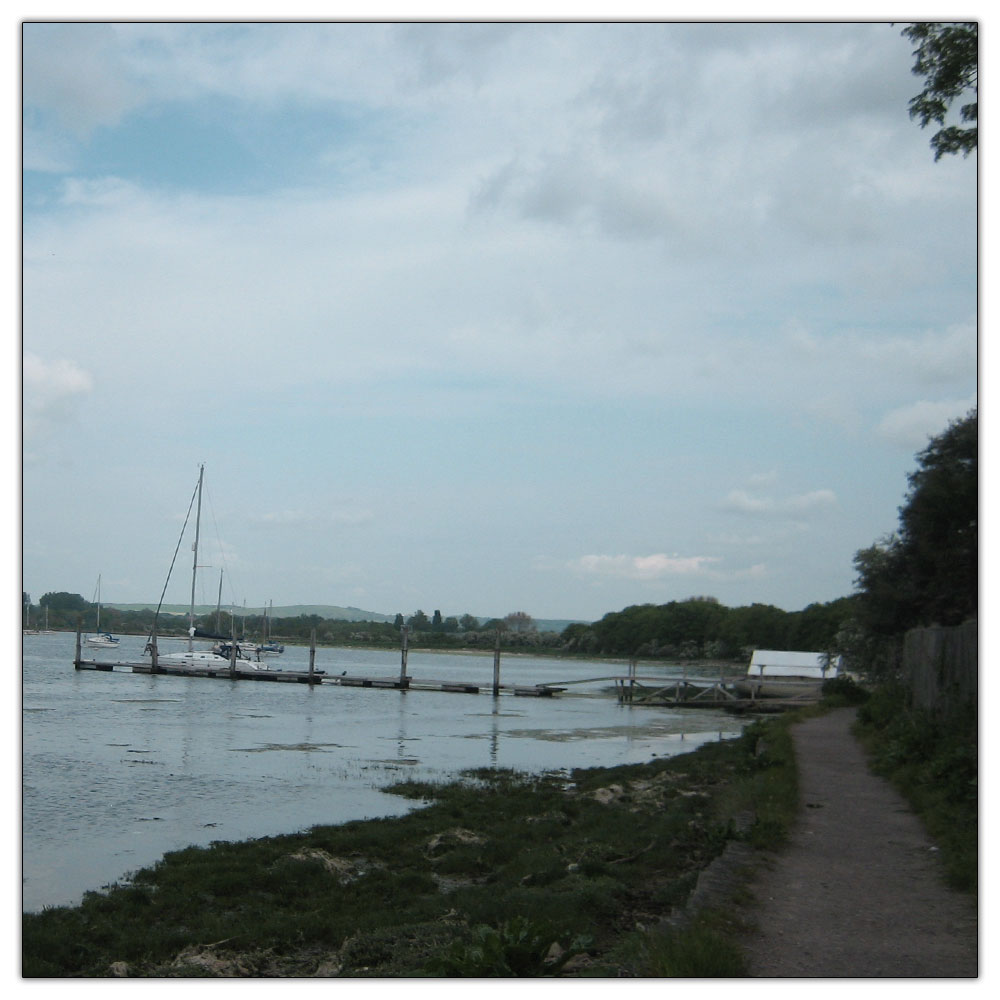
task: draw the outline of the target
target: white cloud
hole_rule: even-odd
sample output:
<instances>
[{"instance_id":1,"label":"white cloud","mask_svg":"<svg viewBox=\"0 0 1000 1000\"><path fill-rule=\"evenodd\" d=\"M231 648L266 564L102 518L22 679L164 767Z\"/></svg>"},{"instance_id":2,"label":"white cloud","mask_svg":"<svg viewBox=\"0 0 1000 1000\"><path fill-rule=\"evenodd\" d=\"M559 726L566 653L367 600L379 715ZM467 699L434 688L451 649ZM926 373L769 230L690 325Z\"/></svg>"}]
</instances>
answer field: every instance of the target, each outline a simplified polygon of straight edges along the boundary
<instances>
[{"instance_id":1,"label":"white cloud","mask_svg":"<svg viewBox=\"0 0 1000 1000\"><path fill-rule=\"evenodd\" d=\"M921 384L939 385L967 379L970 371L975 371L977 356L977 325L973 322L950 325L946 330L931 330L909 337L896 337L880 341L856 340L853 346L861 360L869 363L881 371L892 369L908 372Z\"/></svg>"},{"instance_id":2,"label":"white cloud","mask_svg":"<svg viewBox=\"0 0 1000 1000\"><path fill-rule=\"evenodd\" d=\"M590 575L645 580L651 580L669 576L704 575L709 565L720 561L717 557L701 556L670 556L660 553L646 556L608 555L584 555L570 562L569 567L578 572Z\"/></svg>"},{"instance_id":3,"label":"white cloud","mask_svg":"<svg viewBox=\"0 0 1000 1000\"><path fill-rule=\"evenodd\" d=\"M849 582L856 535L876 537L884 510L895 510L901 471L887 466L883 436L903 434L913 400L968 397L975 388L976 158L938 163L904 110L912 85L909 47L888 24L341 24L132 22L25 32L23 344L40 358L84 358L103 388L70 446L88 455L110 440L137 457L157 438L157 463L252 464L267 454L283 473L254 483L255 539L245 547L270 585L344 592L286 557L293 542L309 553L321 535L337 539L336 564L372 565L371 595L390 605L506 601L522 584L523 552L480 555L473 543L459 546L467 578L443 557L442 537L469 536L485 457L498 447L508 417L517 448L497 450L526 552L556 551L562 576L538 583L574 616L641 591L668 592L677 580L720 579L719 592L781 602L835 595L809 584L827 564ZM64 382L25 390L25 426L36 431L87 398L87 380L63 370ZM54 469L25 478L37 538L64 521ZM626 530L605 487L579 488L587 467L653 496ZM346 480L389 531L349 530L369 517L343 492ZM570 541L554 543L550 519L571 495ZM721 479L750 462L796 478ZM794 543L823 516L827 551ZM678 553L722 553L724 560L657 552L665 522ZM767 550L771 572L759 589L746 566ZM60 558L41 588L74 589ZM413 583L402 582L396 526L403 532ZM845 529L833 503L874 520ZM298 444L338 462L299 463ZM67 172L58 188L31 168Z\"/></svg>"},{"instance_id":4,"label":"white cloud","mask_svg":"<svg viewBox=\"0 0 1000 1000\"><path fill-rule=\"evenodd\" d=\"M78 138L86 138L96 127L116 125L127 112L143 102L145 96L130 71L113 27L109 24L89 23L62 24L56 23L26 24L23 66L25 105L29 113L34 110L54 115L62 127Z\"/></svg>"},{"instance_id":5,"label":"white cloud","mask_svg":"<svg viewBox=\"0 0 1000 1000\"><path fill-rule=\"evenodd\" d=\"M748 490L737 488L730 492L721 505L724 510L744 514L782 517L805 514L826 509L836 505L837 501L835 493L829 489L820 489L801 494L779 498L752 493Z\"/></svg>"},{"instance_id":6,"label":"white cloud","mask_svg":"<svg viewBox=\"0 0 1000 1000\"><path fill-rule=\"evenodd\" d=\"M959 400L937 401L921 401L893 410L884 416L876 429L880 437L893 444L907 449L918 450L926 446L929 439L943 432L951 421L964 417L977 403L977 397L973 396Z\"/></svg>"},{"instance_id":7,"label":"white cloud","mask_svg":"<svg viewBox=\"0 0 1000 1000\"><path fill-rule=\"evenodd\" d=\"M372 511L361 509L335 508L324 511L310 511L299 509L286 509L267 512L251 517L252 522L263 525L313 525L334 524L355 526L373 521L374 515Z\"/></svg>"},{"instance_id":8,"label":"white cloud","mask_svg":"<svg viewBox=\"0 0 1000 1000\"><path fill-rule=\"evenodd\" d=\"M79 404L94 388L93 376L72 360L62 359L47 361L30 352L25 352L22 365L23 389L23 416L25 441L29 446L42 443L75 416Z\"/></svg>"}]
</instances>

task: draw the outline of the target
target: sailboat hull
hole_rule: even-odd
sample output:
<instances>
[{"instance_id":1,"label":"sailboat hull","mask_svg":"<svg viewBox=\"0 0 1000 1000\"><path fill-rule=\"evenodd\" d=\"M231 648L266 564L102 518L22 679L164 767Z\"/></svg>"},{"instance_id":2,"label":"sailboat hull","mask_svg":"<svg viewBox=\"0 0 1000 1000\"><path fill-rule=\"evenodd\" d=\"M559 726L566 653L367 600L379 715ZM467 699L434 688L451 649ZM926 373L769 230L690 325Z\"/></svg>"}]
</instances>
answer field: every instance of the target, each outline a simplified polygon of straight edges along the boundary
<instances>
[{"instance_id":1,"label":"sailboat hull","mask_svg":"<svg viewBox=\"0 0 1000 1000\"><path fill-rule=\"evenodd\" d=\"M99 636L88 636L85 640L86 645L96 648L116 648L119 644L120 639L107 635L101 635Z\"/></svg>"},{"instance_id":2,"label":"sailboat hull","mask_svg":"<svg viewBox=\"0 0 1000 1000\"><path fill-rule=\"evenodd\" d=\"M157 656L157 663L163 666L204 668L222 672L229 671L234 664L229 658L207 650L193 650L181 652L164 654ZM235 669L240 670L267 670L266 666L246 659L238 658L235 662Z\"/></svg>"}]
</instances>

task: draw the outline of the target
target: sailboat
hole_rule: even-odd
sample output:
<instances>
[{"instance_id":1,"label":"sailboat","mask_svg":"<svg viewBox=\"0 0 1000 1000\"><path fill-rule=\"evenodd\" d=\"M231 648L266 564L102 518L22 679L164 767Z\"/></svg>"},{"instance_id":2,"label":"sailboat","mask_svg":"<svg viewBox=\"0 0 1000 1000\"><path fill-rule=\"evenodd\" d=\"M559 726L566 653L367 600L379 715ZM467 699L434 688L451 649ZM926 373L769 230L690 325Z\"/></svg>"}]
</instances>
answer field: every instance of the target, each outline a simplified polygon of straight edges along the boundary
<instances>
[{"instance_id":1,"label":"sailboat","mask_svg":"<svg viewBox=\"0 0 1000 1000\"><path fill-rule=\"evenodd\" d=\"M187 650L157 655L157 663L164 666L209 668L224 672L234 667L238 670L251 670L266 669L260 664L245 658L238 648L234 659L232 655L224 655L213 650L194 649L194 639L198 634L195 624L195 604L198 561L198 547L200 536L200 523L204 470L203 464L200 468L198 483L196 488L197 506L194 537L191 595ZM205 638L219 638L213 635L204 635Z\"/></svg>"},{"instance_id":2,"label":"sailboat","mask_svg":"<svg viewBox=\"0 0 1000 1000\"><path fill-rule=\"evenodd\" d=\"M106 631L102 632L100 627L101 607L101 576L99 575L97 582L95 598L97 606L97 610L96 633L86 637L85 641L88 646L99 648L116 648L120 642L119 638L115 637L110 633Z\"/></svg>"},{"instance_id":3,"label":"sailboat","mask_svg":"<svg viewBox=\"0 0 1000 1000\"><path fill-rule=\"evenodd\" d=\"M40 634L38 629L31 628L30 619L30 604L26 601L24 606L25 608L25 620L23 630L23 635L36 635Z\"/></svg>"},{"instance_id":4,"label":"sailboat","mask_svg":"<svg viewBox=\"0 0 1000 1000\"><path fill-rule=\"evenodd\" d=\"M270 625L273 614L273 602L269 602L269 606L264 613L264 624L262 641L257 647L258 654L280 653L284 653L284 646L270 639Z\"/></svg>"},{"instance_id":5,"label":"sailboat","mask_svg":"<svg viewBox=\"0 0 1000 1000\"><path fill-rule=\"evenodd\" d=\"M55 630L49 629L49 609L47 604L45 607L45 624L40 634L49 635L56 634Z\"/></svg>"}]
</instances>

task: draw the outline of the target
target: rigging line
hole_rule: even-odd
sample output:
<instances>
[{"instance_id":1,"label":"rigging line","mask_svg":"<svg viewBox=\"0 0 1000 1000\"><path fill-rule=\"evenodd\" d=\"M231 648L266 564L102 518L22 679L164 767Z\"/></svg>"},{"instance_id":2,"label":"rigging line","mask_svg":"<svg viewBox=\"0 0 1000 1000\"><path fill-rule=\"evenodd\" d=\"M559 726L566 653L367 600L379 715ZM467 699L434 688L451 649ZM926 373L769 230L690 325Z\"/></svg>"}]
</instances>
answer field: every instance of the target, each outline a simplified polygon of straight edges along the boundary
<instances>
[{"instance_id":1,"label":"rigging line","mask_svg":"<svg viewBox=\"0 0 1000 1000\"><path fill-rule=\"evenodd\" d=\"M219 531L212 501L211 492L206 488L204 492L207 502L215 533L218 549L226 584L230 593L230 604L235 606L235 592L233 588L233 580L232 573L226 559L224 548Z\"/></svg>"},{"instance_id":2,"label":"rigging line","mask_svg":"<svg viewBox=\"0 0 1000 1000\"><path fill-rule=\"evenodd\" d=\"M169 581L190 516L198 491L198 487L196 484L189 506L173 556L154 617L150 634L147 640L147 644L151 639L156 630L158 618Z\"/></svg>"}]
</instances>

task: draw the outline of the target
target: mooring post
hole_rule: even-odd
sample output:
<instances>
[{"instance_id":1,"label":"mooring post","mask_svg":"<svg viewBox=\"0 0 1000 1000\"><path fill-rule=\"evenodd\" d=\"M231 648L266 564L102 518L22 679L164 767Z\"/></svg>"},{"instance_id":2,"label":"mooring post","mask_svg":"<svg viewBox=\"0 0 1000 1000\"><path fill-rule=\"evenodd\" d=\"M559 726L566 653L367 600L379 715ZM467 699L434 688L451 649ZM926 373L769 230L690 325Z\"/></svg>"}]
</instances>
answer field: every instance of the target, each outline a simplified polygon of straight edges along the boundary
<instances>
[{"instance_id":1,"label":"mooring post","mask_svg":"<svg viewBox=\"0 0 1000 1000\"><path fill-rule=\"evenodd\" d=\"M400 681L400 686L404 688L408 687L407 663L408 655L408 626L404 625L401 628L401 658Z\"/></svg>"},{"instance_id":2,"label":"mooring post","mask_svg":"<svg viewBox=\"0 0 1000 1000\"><path fill-rule=\"evenodd\" d=\"M230 666L229 671L231 679L236 679L236 670L237 646L234 638L231 642L230 651Z\"/></svg>"},{"instance_id":3,"label":"mooring post","mask_svg":"<svg viewBox=\"0 0 1000 1000\"><path fill-rule=\"evenodd\" d=\"M81 669L81 649L82 617L78 615L75 644L75 651L74 668L77 670Z\"/></svg>"},{"instance_id":4,"label":"mooring post","mask_svg":"<svg viewBox=\"0 0 1000 1000\"><path fill-rule=\"evenodd\" d=\"M500 630L496 629L493 671L493 679L492 692L494 697L499 696L500 672L500 661L501 657L500 648Z\"/></svg>"},{"instance_id":5,"label":"mooring post","mask_svg":"<svg viewBox=\"0 0 1000 1000\"><path fill-rule=\"evenodd\" d=\"M633 702L634 693L634 689L636 681L637 661L634 657L629 659L629 703Z\"/></svg>"},{"instance_id":6,"label":"mooring post","mask_svg":"<svg viewBox=\"0 0 1000 1000\"><path fill-rule=\"evenodd\" d=\"M157 673L159 669L158 664L158 652L156 632L154 627L151 633L151 636L149 644L151 659L151 673Z\"/></svg>"},{"instance_id":7,"label":"mooring post","mask_svg":"<svg viewBox=\"0 0 1000 1000\"><path fill-rule=\"evenodd\" d=\"M311 631L310 640L309 669L309 683L315 683L315 665L316 643L316 631L314 627Z\"/></svg>"}]
</instances>

